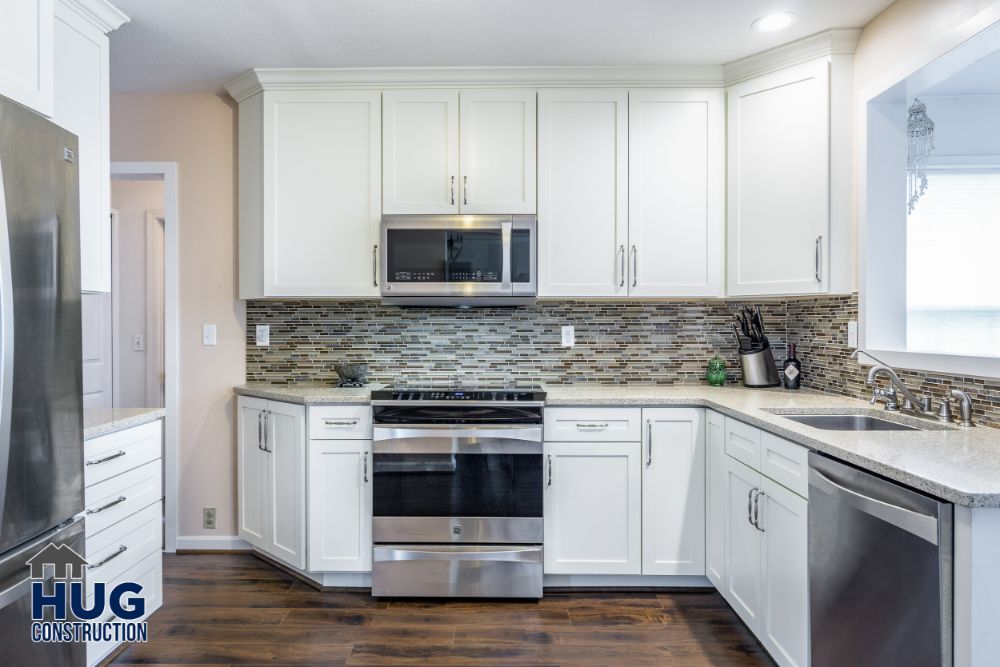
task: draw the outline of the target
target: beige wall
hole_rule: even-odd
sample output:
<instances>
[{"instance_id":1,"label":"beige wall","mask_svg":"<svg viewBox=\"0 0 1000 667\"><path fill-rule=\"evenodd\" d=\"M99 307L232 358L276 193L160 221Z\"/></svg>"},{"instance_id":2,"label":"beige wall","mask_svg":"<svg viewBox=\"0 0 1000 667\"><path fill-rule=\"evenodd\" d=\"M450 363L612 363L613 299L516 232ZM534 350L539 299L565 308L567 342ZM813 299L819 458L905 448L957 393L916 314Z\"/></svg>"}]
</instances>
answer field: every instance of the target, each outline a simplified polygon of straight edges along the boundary
<instances>
[{"instance_id":1,"label":"beige wall","mask_svg":"<svg viewBox=\"0 0 1000 667\"><path fill-rule=\"evenodd\" d=\"M231 387L242 382L245 375L244 304L236 299L236 104L227 98L209 94L170 95L113 95L111 103L111 158L116 161L170 161L178 163L179 232L180 374L178 536L200 535L223 537L235 534L235 402ZM201 324L216 323L218 343L214 348L201 346ZM217 507L217 530L204 530L201 526L202 507Z\"/></svg>"}]
</instances>

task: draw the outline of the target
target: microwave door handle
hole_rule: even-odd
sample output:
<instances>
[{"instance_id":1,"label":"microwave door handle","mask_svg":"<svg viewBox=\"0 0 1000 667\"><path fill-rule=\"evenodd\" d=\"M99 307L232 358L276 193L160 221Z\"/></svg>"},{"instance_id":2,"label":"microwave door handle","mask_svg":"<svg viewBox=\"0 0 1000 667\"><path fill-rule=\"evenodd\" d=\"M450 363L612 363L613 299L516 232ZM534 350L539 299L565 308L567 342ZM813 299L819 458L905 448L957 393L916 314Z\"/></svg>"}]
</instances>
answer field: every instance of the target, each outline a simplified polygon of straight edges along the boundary
<instances>
[{"instance_id":1,"label":"microwave door handle","mask_svg":"<svg viewBox=\"0 0 1000 667\"><path fill-rule=\"evenodd\" d=\"M502 253L502 264L501 289L504 294L513 294L511 274L511 260L512 224L512 220L505 220L501 225Z\"/></svg>"}]
</instances>

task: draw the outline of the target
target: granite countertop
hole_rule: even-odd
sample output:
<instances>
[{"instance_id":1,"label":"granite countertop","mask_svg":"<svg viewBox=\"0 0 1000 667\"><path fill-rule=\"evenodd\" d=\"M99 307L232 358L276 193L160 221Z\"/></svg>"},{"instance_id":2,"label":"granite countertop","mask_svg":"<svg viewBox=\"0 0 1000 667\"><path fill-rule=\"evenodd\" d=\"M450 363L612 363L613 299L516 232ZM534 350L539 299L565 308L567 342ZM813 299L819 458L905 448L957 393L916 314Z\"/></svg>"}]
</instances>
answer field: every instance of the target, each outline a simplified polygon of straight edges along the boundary
<instances>
[{"instance_id":1,"label":"granite countertop","mask_svg":"<svg viewBox=\"0 0 1000 667\"><path fill-rule=\"evenodd\" d=\"M118 431L137 426L163 418L165 414L164 408L115 408L111 409L90 409L84 410L84 439L87 440Z\"/></svg>"},{"instance_id":2,"label":"granite countertop","mask_svg":"<svg viewBox=\"0 0 1000 667\"><path fill-rule=\"evenodd\" d=\"M867 402L842 396L807 391L789 392L782 389L750 389L739 386L713 387L705 385L577 385L545 385L547 407L570 406L686 406L707 407L795 442L956 504L969 507L1000 507L1000 429L981 427L968 428L943 426L933 421L897 414L890 417L928 429L921 431L876 431L858 432L821 430L786 419L773 411L817 413L825 412L871 414L873 409ZM325 386L244 385L235 389L237 394L302 404L347 403L368 403L370 391L380 385L348 389Z\"/></svg>"}]
</instances>

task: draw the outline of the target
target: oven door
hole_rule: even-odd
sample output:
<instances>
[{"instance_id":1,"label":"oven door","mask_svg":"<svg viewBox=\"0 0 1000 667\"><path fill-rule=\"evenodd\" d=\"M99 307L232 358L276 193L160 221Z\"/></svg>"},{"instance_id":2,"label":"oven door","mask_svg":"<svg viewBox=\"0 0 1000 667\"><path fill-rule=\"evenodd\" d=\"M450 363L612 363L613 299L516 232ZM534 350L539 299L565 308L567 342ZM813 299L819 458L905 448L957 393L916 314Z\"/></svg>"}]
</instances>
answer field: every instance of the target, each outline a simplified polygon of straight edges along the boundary
<instances>
[{"instance_id":1,"label":"oven door","mask_svg":"<svg viewBox=\"0 0 1000 667\"><path fill-rule=\"evenodd\" d=\"M541 425L472 425L408 424L404 425L375 425L373 438L373 543L430 543L541 544L543 535L542 517L543 473Z\"/></svg>"}]
</instances>

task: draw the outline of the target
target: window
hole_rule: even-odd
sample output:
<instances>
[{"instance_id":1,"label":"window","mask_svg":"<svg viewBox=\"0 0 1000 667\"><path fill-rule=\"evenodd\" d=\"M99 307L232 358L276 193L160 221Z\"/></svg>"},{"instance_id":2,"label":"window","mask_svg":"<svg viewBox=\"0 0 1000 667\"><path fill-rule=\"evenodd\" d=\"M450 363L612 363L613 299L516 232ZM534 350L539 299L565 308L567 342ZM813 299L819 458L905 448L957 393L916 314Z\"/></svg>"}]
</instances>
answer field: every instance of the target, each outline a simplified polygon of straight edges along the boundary
<instances>
[{"instance_id":1,"label":"window","mask_svg":"<svg viewBox=\"0 0 1000 667\"><path fill-rule=\"evenodd\" d=\"M906 351L958 355L1000 357L1000 175L1000 167L986 168L928 168L928 189L906 220Z\"/></svg>"}]
</instances>

